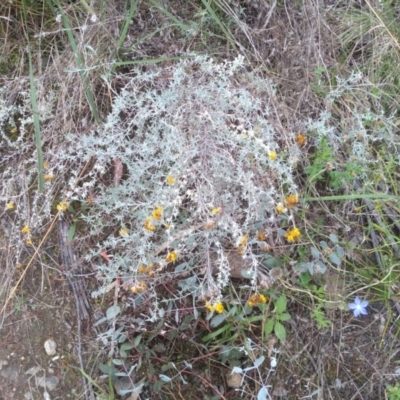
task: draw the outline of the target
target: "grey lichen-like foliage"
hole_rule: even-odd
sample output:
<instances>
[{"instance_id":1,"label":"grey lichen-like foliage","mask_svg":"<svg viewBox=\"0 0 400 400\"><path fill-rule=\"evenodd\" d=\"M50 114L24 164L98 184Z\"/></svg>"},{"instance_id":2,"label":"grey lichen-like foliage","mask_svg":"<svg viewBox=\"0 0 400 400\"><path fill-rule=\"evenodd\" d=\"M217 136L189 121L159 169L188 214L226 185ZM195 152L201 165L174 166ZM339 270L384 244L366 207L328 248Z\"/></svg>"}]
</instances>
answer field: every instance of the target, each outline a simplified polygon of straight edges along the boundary
<instances>
[{"instance_id":1,"label":"grey lichen-like foliage","mask_svg":"<svg viewBox=\"0 0 400 400\"><path fill-rule=\"evenodd\" d=\"M197 57L167 68L162 68L144 73L139 69L114 100L113 110L102 128L80 138L70 134L67 151L62 156L67 159L74 157L84 161L92 157L95 161L92 176L88 176L84 188L71 186L68 195L70 199L81 198L115 159L120 160L125 167L124 179L115 187L98 186L95 203L86 219L95 235L120 225L129 231L123 235L112 235L98 246L110 248L114 256L112 264L99 266L102 277L109 281L122 273L126 277L137 277L139 265L158 264L160 271L166 264L166 252L174 250L178 253L178 262L184 263L180 270L189 270L190 282L181 289L201 287L217 298L229 279L229 266L223 250L227 243L235 247L257 221L274 220L275 206L282 198L284 185L288 192L296 192L290 163L282 157L274 157L274 152L279 154L281 142L269 120L269 102L274 95L273 84L246 71L242 57L220 65L205 57ZM217 265L211 266L209 254L212 248L219 255ZM162 209L160 218L151 217L157 208ZM251 257L250 246L242 254ZM98 255L98 249L94 249L88 258ZM204 265L206 273L198 275ZM212 267L218 270L212 275Z\"/></svg>"}]
</instances>

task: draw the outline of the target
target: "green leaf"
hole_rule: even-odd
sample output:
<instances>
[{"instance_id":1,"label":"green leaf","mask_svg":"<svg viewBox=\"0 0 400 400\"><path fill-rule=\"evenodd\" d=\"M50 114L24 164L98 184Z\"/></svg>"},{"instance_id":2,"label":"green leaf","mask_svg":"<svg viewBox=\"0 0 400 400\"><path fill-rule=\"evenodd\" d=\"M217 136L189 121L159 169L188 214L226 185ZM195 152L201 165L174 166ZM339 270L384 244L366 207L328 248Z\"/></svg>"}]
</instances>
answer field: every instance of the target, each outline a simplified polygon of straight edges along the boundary
<instances>
[{"instance_id":1,"label":"green leaf","mask_svg":"<svg viewBox=\"0 0 400 400\"><path fill-rule=\"evenodd\" d=\"M114 365L115 365L119 366L123 364L123 362L119 359L113 359L112 361Z\"/></svg>"},{"instance_id":2,"label":"green leaf","mask_svg":"<svg viewBox=\"0 0 400 400\"><path fill-rule=\"evenodd\" d=\"M254 275L254 272L252 270L242 269L241 271L241 275L246 279L253 279Z\"/></svg>"},{"instance_id":3,"label":"green leaf","mask_svg":"<svg viewBox=\"0 0 400 400\"><path fill-rule=\"evenodd\" d=\"M287 303L287 299L285 295L283 293L277 300L275 303L275 310L277 314L279 314L283 313L286 309Z\"/></svg>"},{"instance_id":4,"label":"green leaf","mask_svg":"<svg viewBox=\"0 0 400 400\"><path fill-rule=\"evenodd\" d=\"M99 368L102 372L113 377L117 371L115 367L111 365L107 365L102 363L100 363Z\"/></svg>"},{"instance_id":5,"label":"green leaf","mask_svg":"<svg viewBox=\"0 0 400 400\"><path fill-rule=\"evenodd\" d=\"M276 317L278 317L280 321L285 322L283 321L287 321L291 319L291 315L288 313L283 313L278 316Z\"/></svg>"},{"instance_id":6,"label":"green leaf","mask_svg":"<svg viewBox=\"0 0 400 400\"><path fill-rule=\"evenodd\" d=\"M212 318L211 322L210 323L211 327L216 327L222 323L226 319L226 315L224 314L219 314Z\"/></svg>"},{"instance_id":7,"label":"green leaf","mask_svg":"<svg viewBox=\"0 0 400 400\"><path fill-rule=\"evenodd\" d=\"M136 348L139 345L142 338L142 334L139 335L134 338L134 339L133 343Z\"/></svg>"},{"instance_id":8,"label":"green leaf","mask_svg":"<svg viewBox=\"0 0 400 400\"><path fill-rule=\"evenodd\" d=\"M283 263L282 259L273 257L269 257L262 261L262 264L268 268L271 268L282 267L284 263Z\"/></svg>"},{"instance_id":9,"label":"green leaf","mask_svg":"<svg viewBox=\"0 0 400 400\"><path fill-rule=\"evenodd\" d=\"M334 234L330 234L329 237L331 241L335 244L337 244L339 242L338 237Z\"/></svg>"},{"instance_id":10,"label":"green leaf","mask_svg":"<svg viewBox=\"0 0 400 400\"><path fill-rule=\"evenodd\" d=\"M276 336L279 340L284 341L286 340L286 331L284 326L280 322L276 321L274 328L274 332Z\"/></svg>"},{"instance_id":11,"label":"green leaf","mask_svg":"<svg viewBox=\"0 0 400 400\"><path fill-rule=\"evenodd\" d=\"M311 252L312 256L316 259L319 259L320 255L321 255L319 251L313 246L311 248Z\"/></svg>"},{"instance_id":12,"label":"green leaf","mask_svg":"<svg viewBox=\"0 0 400 400\"><path fill-rule=\"evenodd\" d=\"M330 261L334 264L338 266L342 265L341 264L341 261L339 257L338 257L336 253L331 253L329 256Z\"/></svg>"},{"instance_id":13,"label":"green leaf","mask_svg":"<svg viewBox=\"0 0 400 400\"><path fill-rule=\"evenodd\" d=\"M68 233L68 239L67 237L68 242L72 242L73 238L74 238L76 229L76 222L72 222L74 223L70 226Z\"/></svg>"},{"instance_id":14,"label":"green leaf","mask_svg":"<svg viewBox=\"0 0 400 400\"><path fill-rule=\"evenodd\" d=\"M265 335L271 334L273 330L274 326L274 322L276 322L272 319L268 319L266 323L265 322L264 331Z\"/></svg>"},{"instance_id":15,"label":"green leaf","mask_svg":"<svg viewBox=\"0 0 400 400\"><path fill-rule=\"evenodd\" d=\"M171 381L172 379L169 377L163 374L160 374L159 377L163 382L167 382L167 383Z\"/></svg>"},{"instance_id":16,"label":"green leaf","mask_svg":"<svg viewBox=\"0 0 400 400\"><path fill-rule=\"evenodd\" d=\"M205 342L209 341L209 340L213 339L217 336L228 330L229 330L234 326L232 325L234 324L230 323L226 325L216 331L209 334L202 338L202 341Z\"/></svg>"},{"instance_id":17,"label":"green leaf","mask_svg":"<svg viewBox=\"0 0 400 400\"><path fill-rule=\"evenodd\" d=\"M116 317L121 311L121 309L118 305L114 305L108 308L106 313L107 319L111 320L112 319Z\"/></svg>"},{"instance_id":18,"label":"green leaf","mask_svg":"<svg viewBox=\"0 0 400 400\"><path fill-rule=\"evenodd\" d=\"M185 330L189 328L191 324L194 319L195 318L191 315L187 316L186 316L179 327L180 330Z\"/></svg>"}]
</instances>

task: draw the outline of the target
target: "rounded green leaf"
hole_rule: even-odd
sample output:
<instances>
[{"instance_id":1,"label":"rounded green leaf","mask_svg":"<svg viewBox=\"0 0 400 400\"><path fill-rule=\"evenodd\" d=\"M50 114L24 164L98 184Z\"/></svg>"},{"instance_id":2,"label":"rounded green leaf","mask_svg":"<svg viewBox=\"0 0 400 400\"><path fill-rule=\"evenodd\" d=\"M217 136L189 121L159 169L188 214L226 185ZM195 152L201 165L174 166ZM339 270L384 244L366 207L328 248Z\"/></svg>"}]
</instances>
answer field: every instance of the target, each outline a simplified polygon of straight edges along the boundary
<instances>
[{"instance_id":1,"label":"rounded green leaf","mask_svg":"<svg viewBox=\"0 0 400 400\"><path fill-rule=\"evenodd\" d=\"M273 330L274 326L274 320L269 318L265 324L264 329L265 335L271 334Z\"/></svg>"},{"instance_id":2,"label":"rounded green leaf","mask_svg":"<svg viewBox=\"0 0 400 400\"><path fill-rule=\"evenodd\" d=\"M284 341L286 340L286 332L285 327L281 323L277 321L275 324L274 328L274 332L276 336L279 340Z\"/></svg>"}]
</instances>

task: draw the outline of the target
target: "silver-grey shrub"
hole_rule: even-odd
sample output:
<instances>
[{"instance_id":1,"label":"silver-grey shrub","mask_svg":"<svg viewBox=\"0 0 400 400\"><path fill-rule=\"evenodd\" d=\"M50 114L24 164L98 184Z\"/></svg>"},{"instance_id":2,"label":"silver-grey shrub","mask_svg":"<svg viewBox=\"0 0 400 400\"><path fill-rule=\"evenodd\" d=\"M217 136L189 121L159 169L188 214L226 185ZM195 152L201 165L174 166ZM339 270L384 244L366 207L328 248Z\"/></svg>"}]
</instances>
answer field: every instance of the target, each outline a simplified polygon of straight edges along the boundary
<instances>
[{"instance_id":1,"label":"silver-grey shrub","mask_svg":"<svg viewBox=\"0 0 400 400\"><path fill-rule=\"evenodd\" d=\"M274 224L276 220L276 204L282 201L283 193L296 193L289 154L283 155L283 140L277 134L271 122L270 103L276 93L272 83L247 72L242 58L220 64L208 58L197 57L169 67L157 68L144 72L139 69L115 98L112 111L101 129L81 137L69 134L65 151L59 155L61 163L79 159L83 164L92 158L94 165L83 186L76 186L72 178L67 194L69 200L85 198L93 186L96 193L94 204L85 218L93 235L100 237L107 232L111 234L87 255L88 259L99 256L100 249L107 248L113 261L97 266L105 285L118 276L122 276L133 285L140 279L139 265L157 264L157 275L147 278L147 288L162 278L180 276L181 281L179 297L186 293L196 293L217 300L229 280L229 263L226 253L226 248L238 248L243 237L262 224ZM117 160L124 164L124 177L118 185L107 184L103 176ZM254 234L241 251L243 257L253 259L254 285L257 280L257 261L250 249ZM162 207L162 218L149 220L157 228L151 232L143 225L157 207ZM175 270L167 269L166 254L175 250L179 256L174 265ZM126 228L129 233L118 232L119 227Z\"/></svg>"}]
</instances>

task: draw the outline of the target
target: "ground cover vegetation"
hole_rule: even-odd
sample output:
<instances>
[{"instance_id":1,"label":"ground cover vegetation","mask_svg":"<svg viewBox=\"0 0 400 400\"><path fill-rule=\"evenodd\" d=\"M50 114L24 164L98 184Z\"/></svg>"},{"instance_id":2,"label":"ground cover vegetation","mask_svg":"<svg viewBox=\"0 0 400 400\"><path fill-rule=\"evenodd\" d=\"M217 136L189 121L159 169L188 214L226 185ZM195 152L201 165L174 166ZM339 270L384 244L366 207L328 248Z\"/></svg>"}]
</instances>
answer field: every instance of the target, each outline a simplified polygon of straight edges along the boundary
<instances>
[{"instance_id":1,"label":"ground cover vegetation","mask_svg":"<svg viewBox=\"0 0 400 400\"><path fill-rule=\"evenodd\" d=\"M1 303L2 360L18 355L23 370L38 364L35 374L59 371L60 383L56 389L41 388L38 379L5 381L0 394L3 398L168 399L400 399L399 338L400 217L399 202L399 31L400 3L392 0L339 1L117 0L108 1L14 0L0 4L0 109ZM64 245L76 253L71 262L80 272L66 273L66 249L60 243L60 220L68 228ZM49 336L59 342L59 357L49 360L38 355ZM84 278L90 318L84 318L85 307L71 276ZM35 332L24 324L27 319L40 322Z\"/></svg>"}]
</instances>

